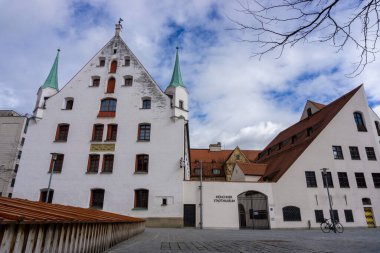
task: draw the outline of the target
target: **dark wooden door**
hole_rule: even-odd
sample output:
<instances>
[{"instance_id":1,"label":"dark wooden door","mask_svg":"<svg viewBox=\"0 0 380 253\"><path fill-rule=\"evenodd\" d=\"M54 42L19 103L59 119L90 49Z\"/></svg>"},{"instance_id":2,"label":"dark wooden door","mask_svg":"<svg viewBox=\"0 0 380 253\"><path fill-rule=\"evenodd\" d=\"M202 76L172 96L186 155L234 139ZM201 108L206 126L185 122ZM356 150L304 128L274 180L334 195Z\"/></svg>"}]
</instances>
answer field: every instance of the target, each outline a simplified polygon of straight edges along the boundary
<instances>
[{"instance_id":1,"label":"dark wooden door","mask_svg":"<svg viewBox=\"0 0 380 253\"><path fill-rule=\"evenodd\" d=\"M196 219L196 205L194 204L184 204L184 226L187 227L195 227Z\"/></svg>"}]
</instances>

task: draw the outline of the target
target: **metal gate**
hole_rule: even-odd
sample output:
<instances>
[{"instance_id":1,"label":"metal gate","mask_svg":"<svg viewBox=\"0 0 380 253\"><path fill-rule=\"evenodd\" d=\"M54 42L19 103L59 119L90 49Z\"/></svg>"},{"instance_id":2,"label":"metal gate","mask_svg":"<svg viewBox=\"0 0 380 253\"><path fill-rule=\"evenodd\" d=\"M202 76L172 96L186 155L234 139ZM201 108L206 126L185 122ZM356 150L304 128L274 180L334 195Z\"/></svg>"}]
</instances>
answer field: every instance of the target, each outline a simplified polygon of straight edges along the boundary
<instances>
[{"instance_id":1,"label":"metal gate","mask_svg":"<svg viewBox=\"0 0 380 253\"><path fill-rule=\"evenodd\" d=\"M238 195L238 202L239 220L240 228L261 229L269 229L269 225L268 204L267 197L263 194L259 192L253 191L248 191Z\"/></svg>"},{"instance_id":2,"label":"metal gate","mask_svg":"<svg viewBox=\"0 0 380 253\"><path fill-rule=\"evenodd\" d=\"M184 226L187 227L195 227L196 219L196 205L194 204L184 204Z\"/></svg>"}]
</instances>

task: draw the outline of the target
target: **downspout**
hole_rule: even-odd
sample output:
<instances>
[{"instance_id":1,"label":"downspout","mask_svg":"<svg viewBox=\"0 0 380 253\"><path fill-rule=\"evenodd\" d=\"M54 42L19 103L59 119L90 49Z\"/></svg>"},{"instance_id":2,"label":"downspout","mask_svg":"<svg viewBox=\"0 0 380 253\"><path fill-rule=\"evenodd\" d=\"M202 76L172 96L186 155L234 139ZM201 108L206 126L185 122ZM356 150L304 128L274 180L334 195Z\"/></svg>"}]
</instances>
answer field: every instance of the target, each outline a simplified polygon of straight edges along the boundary
<instances>
[{"instance_id":1,"label":"downspout","mask_svg":"<svg viewBox=\"0 0 380 253\"><path fill-rule=\"evenodd\" d=\"M203 162L201 159L200 164L200 183L199 187L200 193L200 205L199 203L200 209L200 220L199 225L200 229L203 229L203 201L202 197L203 193L203 188L202 183L203 177L202 179L203 171Z\"/></svg>"}]
</instances>

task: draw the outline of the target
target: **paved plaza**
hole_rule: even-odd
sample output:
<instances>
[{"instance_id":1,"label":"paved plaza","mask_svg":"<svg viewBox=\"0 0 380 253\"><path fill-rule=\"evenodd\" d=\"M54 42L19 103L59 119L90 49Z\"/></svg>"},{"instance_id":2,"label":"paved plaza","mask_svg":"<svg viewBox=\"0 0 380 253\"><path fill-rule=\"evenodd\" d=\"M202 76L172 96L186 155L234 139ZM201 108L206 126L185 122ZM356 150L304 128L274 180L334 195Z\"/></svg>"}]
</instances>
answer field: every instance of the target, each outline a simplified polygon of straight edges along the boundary
<instances>
[{"instance_id":1,"label":"paved plaza","mask_svg":"<svg viewBox=\"0 0 380 253\"><path fill-rule=\"evenodd\" d=\"M185 229L173 229L147 228L145 232L119 244L107 251L107 253L138 252L157 252L161 253L178 252L231 252L286 253L290 252L299 253L325 253L329 252L360 253L380 253L380 229L346 229L343 234L336 234L332 233L326 234L319 230L238 230L204 229L204 230L184 228Z\"/></svg>"}]
</instances>

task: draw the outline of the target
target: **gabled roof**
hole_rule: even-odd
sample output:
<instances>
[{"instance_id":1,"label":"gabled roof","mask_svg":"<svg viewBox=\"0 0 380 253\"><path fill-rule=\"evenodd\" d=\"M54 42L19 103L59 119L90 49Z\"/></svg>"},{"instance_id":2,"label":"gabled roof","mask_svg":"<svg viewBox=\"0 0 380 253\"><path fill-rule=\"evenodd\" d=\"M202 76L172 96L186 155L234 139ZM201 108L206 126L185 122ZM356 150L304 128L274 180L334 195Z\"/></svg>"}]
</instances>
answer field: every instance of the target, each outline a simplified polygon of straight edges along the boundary
<instances>
[{"instance_id":1,"label":"gabled roof","mask_svg":"<svg viewBox=\"0 0 380 253\"><path fill-rule=\"evenodd\" d=\"M316 108L320 110L326 106L326 105L319 103L318 103L314 101L309 100L309 102L313 104Z\"/></svg>"},{"instance_id":2,"label":"gabled roof","mask_svg":"<svg viewBox=\"0 0 380 253\"><path fill-rule=\"evenodd\" d=\"M362 86L362 84L353 90L327 105L322 108L311 116L300 121L279 133L259 155L255 161L255 163L262 164L267 164L267 169L262 180L267 181L278 181L280 178L290 167L328 124ZM292 138L296 139L292 145ZM307 131L311 132L309 137Z\"/></svg>"},{"instance_id":3,"label":"gabled roof","mask_svg":"<svg viewBox=\"0 0 380 253\"><path fill-rule=\"evenodd\" d=\"M248 176L260 176L264 175L266 170L267 166L266 164L248 163L245 163L237 162L237 164L244 174Z\"/></svg>"},{"instance_id":4,"label":"gabled roof","mask_svg":"<svg viewBox=\"0 0 380 253\"><path fill-rule=\"evenodd\" d=\"M44 83L41 87L42 89L47 88L52 88L56 90L58 90L58 61L60 49L59 50L58 48L56 57L52 67L48 76Z\"/></svg>"}]
</instances>

